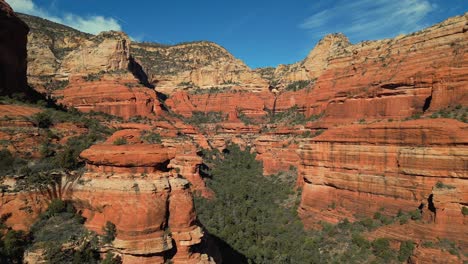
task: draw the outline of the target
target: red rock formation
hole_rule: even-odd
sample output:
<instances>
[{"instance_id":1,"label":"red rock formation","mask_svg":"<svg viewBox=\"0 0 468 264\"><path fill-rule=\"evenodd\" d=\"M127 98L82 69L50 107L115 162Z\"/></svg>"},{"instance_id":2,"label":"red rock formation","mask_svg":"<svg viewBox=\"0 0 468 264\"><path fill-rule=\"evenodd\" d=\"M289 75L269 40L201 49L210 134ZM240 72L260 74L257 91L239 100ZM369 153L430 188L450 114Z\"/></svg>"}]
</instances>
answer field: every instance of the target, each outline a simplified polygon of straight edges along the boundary
<instances>
[{"instance_id":1,"label":"red rock formation","mask_svg":"<svg viewBox=\"0 0 468 264\"><path fill-rule=\"evenodd\" d=\"M87 219L86 226L92 230L100 233L107 220L113 222L117 228L117 238L109 248L122 255L124 263L162 263L166 260L170 259L177 263L208 263L212 261L207 255L195 252L191 247L202 243L203 231L197 224L193 203L188 181L181 177L187 175L195 179L198 174L197 166L202 161L191 157L197 154L192 147L179 145L172 140L164 140L163 144L144 144L140 137L142 130L134 129L128 129L117 132L103 144L95 145L81 154L87 165L88 171L81 179L82 185L77 185L74 189L73 197ZM113 142L119 138L124 138L128 141L126 145L114 145Z\"/></svg>"},{"instance_id":2,"label":"red rock formation","mask_svg":"<svg viewBox=\"0 0 468 264\"><path fill-rule=\"evenodd\" d=\"M402 122L380 123L369 125L355 125L332 129L313 139L302 142L298 151L302 161L298 172L305 182L299 213L307 226L312 226L320 220L335 222L345 218L352 220L360 216L371 216L381 208L385 208L385 214L395 215L398 210L409 211L422 207L425 221L400 228L387 233L391 237L407 238L410 233L414 238L434 239L438 237L448 237L464 246L468 244L466 224L466 217L462 215L462 207L468 200L466 169L466 145L468 141L467 133L468 125L457 121L446 119L433 119ZM440 182L452 188L437 187L436 182Z\"/></svg>"},{"instance_id":3,"label":"red rock formation","mask_svg":"<svg viewBox=\"0 0 468 264\"><path fill-rule=\"evenodd\" d=\"M28 93L26 76L27 60L27 50L26 52L27 35L29 30L28 26L17 17L12 9L4 0L0 0L0 22L1 26L0 33L0 95L8 95L16 93Z\"/></svg>"},{"instance_id":4,"label":"red rock formation","mask_svg":"<svg viewBox=\"0 0 468 264\"><path fill-rule=\"evenodd\" d=\"M86 81L81 77L75 77L70 81L70 85L63 91L57 91L55 94L56 97L64 97L58 101L67 106L76 108L81 111L86 112L93 111L98 112L102 112L122 117L126 119L135 116L151 117L160 110L159 106L159 102L154 91L148 88L140 86L135 80L125 75L124 78L111 76L103 76L102 79L95 81Z\"/></svg>"},{"instance_id":5,"label":"red rock formation","mask_svg":"<svg viewBox=\"0 0 468 264\"><path fill-rule=\"evenodd\" d=\"M462 104L467 101L467 84L466 73L468 65L468 55L462 48L468 45L467 30L467 15L451 18L441 23L414 34L381 41L365 42L354 45L327 45L332 50L328 53L326 62L317 70L322 74L312 74L319 79L308 88L294 92L281 92L275 100L275 94L266 92L249 94L248 99L241 93L228 93L195 95L180 93L172 95L167 102L171 109L185 116L190 116L192 111L221 111L225 113L241 111L250 116L261 116L265 114L265 108L277 111L283 111L296 105L308 116L313 115L324 114L323 120L329 125L350 123L360 119L373 120L405 118L424 111L435 111L451 105ZM322 44L316 47L323 51ZM311 54L318 54L313 50Z\"/></svg>"}]
</instances>

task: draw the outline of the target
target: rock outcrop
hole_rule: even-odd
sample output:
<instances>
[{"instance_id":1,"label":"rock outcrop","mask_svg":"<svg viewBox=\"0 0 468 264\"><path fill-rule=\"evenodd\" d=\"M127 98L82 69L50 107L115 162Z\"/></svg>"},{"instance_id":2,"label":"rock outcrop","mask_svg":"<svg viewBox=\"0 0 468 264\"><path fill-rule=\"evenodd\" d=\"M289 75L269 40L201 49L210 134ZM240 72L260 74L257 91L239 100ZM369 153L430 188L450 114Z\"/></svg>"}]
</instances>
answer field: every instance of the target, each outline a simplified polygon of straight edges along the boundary
<instances>
[{"instance_id":1,"label":"rock outcrop","mask_svg":"<svg viewBox=\"0 0 468 264\"><path fill-rule=\"evenodd\" d=\"M88 41L79 46L65 57L62 62L59 70L59 74L66 76L73 74L95 74L101 72L109 72L122 70L125 71L128 69L130 61L130 39L124 32L109 31L107 32L101 32L100 34L93 37Z\"/></svg>"},{"instance_id":2,"label":"rock outcrop","mask_svg":"<svg viewBox=\"0 0 468 264\"><path fill-rule=\"evenodd\" d=\"M91 80L86 76L78 76L72 78L68 87L63 90L54 92L54 97L59 98L58 102L66 106L75 108L83 112L91 112L89 111L102 112L118 116L126 119L137 116L148 117L153 117L161 111L160 104L154 90L143 86L129 74L125 75L121 74L116 75L110 74L97 75L96 80Z\"/></svg>"},{"instance_id":3,"label":"rock outcrop","mask_svg":"<svg viewBox=\"0 0 468 264\"><path fill-rule=\"evenodd\" d=\"M1 27L0 32L0 95L9 95L17 93L21 93L25 94L29 91L27 85L26 73L27 67L27 53L26 48L27 36L29 29L27 25L17 17L9 5L4 0L0 0L0 23Z\"/></svg>"},{"instance_id":4,"label":"rock outcrop","mask_svg":"<svg viewBox=\"0 0 468 264\"><path fill-rule=\"evenodd\" d=\"M447 119L437 120L417 120L413 121L380 123L371 125L355 125L332 129L313 139L302 142L298 151L301 158L299 174L304 180L302 200L298 212L307 226L312 226L320 221L337 222L346 218L352 220L360 217L369 216L384 208L384 213L393 216L400 210L407 211L421 210L425 221L412 224L403 228L394 229L386 235L393 237L408 238L409 233L413 238L424 239L435 239L439 237L448 237L465 246L467 245L466 218L462 213L462 208L468 199L466 166L468 159L466 146L468 141L467 133L468 125L457 121Z\"/></svg>"},{"instance_id":5,"label":"rock outcrop","mask_svg":"<svg viewBox=\"0 0 468 264\"><path fill-rule=\"evenodd\" d=\"M147 43L136 43L132 45L131 53L141 65L158 91L169 94L175 90L188 89L206 89L216 87L231 87L251 91L261 91L268 88L268 82L241 61L237 59L221 46L211 42L202 41L202 42L185 43L171 46Z\"/></svg>"},{"instance_id":6,"label":"rock outcrop","mask_svg":"<svg viewBox=\"0 0 468 264\"><path fill-rule=\"evenodd\" d=\"M318 115L330 126L355 122L362 119L366 120L399 119L409 117L418 114L434 112L447 107L459 104L463 105L467 100L467 84L466 73L468 65L467 53L464 48L468 45L467 30L467 15L452 18L417 33L386 40L367 42L350 45L342 35L331 35L321 41L308 57L317 59L304 61L312 70L307 71L311 79L318 79L306 88L296 91L284 91L276 95L268 92L253 94L249 94L249 100L244 100L245 96L241 93L229 92L218 92L202 94L176 94L166 101L173 111L189 117L193 111L221 111L225 113L240 111L253 115L261 116L266 114L266 110L282 112L295 106L307 116ZM289 75L306 75L299 72L294 72ZM301 78L290 77L291 80L300 80ZM323 51L327 56L322 56Z\"/></svg>"},{"instance_id":7,"label":"rock outcrop","mask_svg":"<svg viewBox=\"0 0 468 264\"><path fill-rule=\"evenodd\" d=\"M278 81L280 83L286 84L291 82L305 80L312 80L318 78L329 65L330 60L335 54L351 45L347 37L342 34L330 34L321 39L304 60L300 62L290 65L279 65L276 69L273 75L273 79Z\"/></svg>"},{"instance_id":8,"label":"rock outcrop","mask_svg":"<svg viewBox=\"0 0 468 264\"><path fill-rule=\"evenodd\" d=\"M117 226L117 239L106 249L113 251L122 256L124 263L163 263L170 259L175 263L213 263L212 258L205 253L198 251L204 244L204 232L196 221L196 214L193 207L193 200L188 181L180 174L187 173L186 169L180 169L182 160L187 160L188 152L178 151L175 144L153 144L143 143L140 138L141 130L130 129L117 132L103 144L95 145L81 154L82 158L86 161L88 170L80 180L81 184L75 186L73 190L73 198L87 219L86 226L99 233L108 220ZM124 145L116 145L112 143L119 138L125 138L128 142ZM192 164L195 168L199 161ZM193 246L198 246L196 251ZM183 153L185 157L179 157Z\"/></svg>"}]
</instances>

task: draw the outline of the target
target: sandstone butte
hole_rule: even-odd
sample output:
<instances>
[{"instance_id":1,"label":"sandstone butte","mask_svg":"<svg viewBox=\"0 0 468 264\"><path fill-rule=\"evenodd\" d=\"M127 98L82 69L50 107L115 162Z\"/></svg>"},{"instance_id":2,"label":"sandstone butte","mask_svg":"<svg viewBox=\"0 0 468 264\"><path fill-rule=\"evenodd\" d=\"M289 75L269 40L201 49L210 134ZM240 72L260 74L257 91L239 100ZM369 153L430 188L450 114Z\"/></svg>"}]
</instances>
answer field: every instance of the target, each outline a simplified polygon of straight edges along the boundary
<instances>
[{"instance_id":1,"label":"sandstone butte","mask_svg":"<svg viewBox=\"0 0 468 264\"><path fill-rule=\"evenodd\" d=\"M422 242L446 238L454 241L464 249L468 246L467 219L461 208L468 205L467 174L468 151L467 124L453 119L428 119L431 115L458 105L467 108L468 66L468 14L451 18L419 32L390 39L351 44L343 34L331 34L322 39L303 61L274 69L252 70L221 47L211 42L199 42L168 46L131 42L123 32L107 32L94 36L37 18L21 15L31 28L28 38L28 79L38 91L46 93L65 105L85 112L100 111L132 120L136 116L144 117L145 124L128 122L112 124L118 131L104 142L93 146L83 152L80 157L86 161L87 172L65 192L65 196L74 200L87 219L85 226L100 233L107 220L115 223L118 231L116 240L102 250L121 253L124 263L162 263L169 258L176 263L208 263L221 261L206 233L196 220L192 192L197 190L207 197L213 196L200 177L199 168L203 161L197 154L199 147L223 149L229 142L251 147L264 165L264 174L268 175L298 167L289 177L297 177L297 186L303 190L298 212L307 228L315 228L320 220L335 223L347 218L351 221L370 216L382 208L385 215L394 215L399 211L421 210L423 219L402 225L392 224L366 234L369 238L388 237L395 241L413 240L418 245L411 259L412 263L463 263L462 259L437 249L421 247ZM1 69L1 78L12 71L19 76L14 81L1 79L1 92L23 91L15 82L24 78L26 61L24 47L28 30L4 2L0 0L1 18L17 36L17 42L1 41L0 54L9 53L13 56L0 56L13 68ZM8 223L17 229L27 229L47 203L40 193L10 193L1 195L0 213L12 212L13 216ZM1 138L12 142L8 148L24 154L28 145L38 145L40 135L29 133L9 134L2 131ZM40 110L2 105L2 109L14 118L0 122L1 127L31 127L30 122L18 116L28 116ZM195 113L221 112L226 118L220 122L194 125L185 124ZM291 124L288 119L272 122L274 116L289 113L304 114L305 122ZM149 130L158 132L164 138L160 144L148 144L140 135ZM297 91L285 89L291 82L310 81L308 86ZM75 124L57 124L62 131L80 129ZM54 34L46 34L36 25L40 22L46 24ZM114 145L117 138L126 138L127 145Z\"/></svg>"},{"instance_id":2,"label":"sandstone butte","mask_svg":"<svg viewBox=\"0 0 468 264\"><path fill-rule=\"evenodd\" d=\"M95 145L81 154L87 165L87 172L82 176L83 183L74 187L71 197L83 211L83 215L87 218L86 227L100 233L107 220L117 226L117 238L107 250L121 253L124 263L163 263L169 258L176 263L213 263L214 259L206 253L194 250L195 246L204 250L208 248L203 229L197 223L188 179L195 180L199 176L197 167L202 161L196 154L196 147L169 139L161 144L147 144L140 140L141 129L125 129L117 132L102 144ZM129 145L116 145L112 143L119 138L127 138Z\"/></svg>"}]
</instances>

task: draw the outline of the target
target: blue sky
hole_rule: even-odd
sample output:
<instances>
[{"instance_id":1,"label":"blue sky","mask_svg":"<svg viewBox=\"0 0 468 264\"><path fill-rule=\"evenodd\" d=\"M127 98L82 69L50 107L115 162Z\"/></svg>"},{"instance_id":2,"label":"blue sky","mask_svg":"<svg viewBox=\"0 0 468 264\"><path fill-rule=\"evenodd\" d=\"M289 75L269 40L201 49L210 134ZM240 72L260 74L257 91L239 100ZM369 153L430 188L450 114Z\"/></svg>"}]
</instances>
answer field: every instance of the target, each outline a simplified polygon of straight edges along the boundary
<instances>
[{"instance_id":1,"label":"blue sky","mask_svg":"<svg viewBox=\"0 0 468 264\"><path fill-rule=\"evenodd\" d=\"M235 56L241 59L252 68L292 63L302 60L321 38L328 33L341 32L348 36L353 43L368 40L393 37L399 34L412 32L442 21L449 17L462 14L468 11L468 0L309 0L295 0L291 1L273 0L266 1L242 0L231 1L221 0L180 0L166 1L144 0L134 1L86 0L6 0L16 11L44 17L90 33L111 29L124 31L136 40L173 44L186 41L203 40L210 40L223 46Z\"/></svg>"}]
</instances>

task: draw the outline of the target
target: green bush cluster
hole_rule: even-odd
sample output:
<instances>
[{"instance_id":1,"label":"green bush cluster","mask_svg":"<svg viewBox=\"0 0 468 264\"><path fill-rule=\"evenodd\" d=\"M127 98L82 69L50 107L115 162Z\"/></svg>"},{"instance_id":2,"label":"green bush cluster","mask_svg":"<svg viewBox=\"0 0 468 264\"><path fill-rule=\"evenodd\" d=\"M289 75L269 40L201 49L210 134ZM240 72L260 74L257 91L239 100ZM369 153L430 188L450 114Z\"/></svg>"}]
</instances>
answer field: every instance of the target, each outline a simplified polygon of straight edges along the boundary
<instances>
[{"instance_id":1,"label":"green bush cluster","mask_svg":"<svg viewBox=\"0 0 468 264\"><path fill-rule=\"evenodd\" d=\"M98 249L102 244L98 235L93 232L88 231L84 226L85 218L78 213L71 201L65 201L58 199L54 199L50 203L46 211L42 213L30 229L29 233L19 231L15 231L6 227L5 222L10 215L3 215L0 219L0 263L23 263L23 257L26 250L44 249L44 260L48 263L70 263L77 264L86 263L95 264L99 263L118 264L122 263L121 259L109 252L102 261ZM103 229L105 234L101 239L104 243L110 243L115 239L116 231L115 225L108 221Z\"/></svg>"},{"instance_id":2,"label":"green bush cluster","mask_svg":"<svg viewBox=\"0 0 468 264\"><path fill-rule=\"evenodd\" d=\"M468 207L464 206L463 206L461 210L461 211L464 216L468 215Z\"/></svg>"},{"instance_id":3,"label":"green bush cluster","mask_svg":"<svg viewBox=\"0 0 468 264\"><path fill-rule=\"evenodd\" d=\"M127 138L122 137L118 137L120 138L115 139L113 143L115 145L126 145L128 143L126 139Z\"/></svg>"},{"instance_id":4,"label":"green bush cluster","mask_svg":"<svg viewBox=\"0 0 468 264\"><path fill-rule=\"evenodd\" d=\"M295 81L287 85L285 88L286 91L296 91L301 90L308 87L311 84L315 82L315 80L298 80L300 81Z\"/></svg>"},{"instance_id":5,"label":"green bush cluster","mask_svg":"<svg viewBox=\"0 0 468 264\"><path fill-rule=\"evenodd\" d=\"M68 80L52 80L45 84L45 85L47 89L48 90L52 91L59 90L66 88L68 86L69 82Z\"/></svg>"},{"instance_id":6,"label":"green bush cluster","mask_svg":"<svg viewBox=\"0 0 468 264\"><path fill-rule=\"evenodd\" d=\"M101 80L102 76L105 72L102 72L98 73L92 73L85 76L83 78L86 82L90 82L99 81Z\"/></svg>"},{"instance_id":7,"label":"green bush cluster","mask_svg":"<svg viewBox=\"0 0 468 264\"><path fill-rule=\"evenodd\" d=\"M8 218L11 217L11 214L5 214L0 217L0 263L12 263L14 264L19 263L23 263L23 256L27 245L30 241L30 237L26 233L22 231L16 231L12 229L7 227L5 223Z\"/></svg>"},{"instance_id":8,"label":"green bush cluster","mask_svg":"<svg viewBox=\"0 0 468 264\"><path fill-rule=\"evenodd\" d=\"M160 144L162 143L162 139L160 134L152 131L148 131L146 130L141 132L141 138L145 143L152 144Z\"/></svg>"},{"instance_id":9,"label":"green bush cluster","mask_svg":"<svg viewBox=\"0 0 468 264\"><path fill-rule=\"evenodd\" d=\"M197 87L196 89L189 90L189 93L192 94L214 94L232 92L230 91L235 92L235 90L232 90L231 87L219 87L201 88Z\"/></svg>"},{"instance_id":10,"label":"green bush cluster","mask_svg":"<svg viewBox=\"0 0 468 264\"><path fill-rule=\"evenodd\" d=\"M202 174L207 176L207 184L215 193L216 198L209 200L196 196L195 201L196 209L201 222L213 236L219 240L223 258L229 260L228 263L380 263L389 263L396 262L399 254L391 249L385 241L369 241L363 237L362 233L369 229L364 222L349 223L346 219L337 225L322 223L323 229L315 231L306 231L297 215L297 204L300 193L294 191L295 175L286 180L286 173L266 177L262 175L262 165L255 158L249 149L241 150L237 145L229 145L223 152L213 151L203 151L201 154L208 169L201 170ZM370 228L379 221L370 219Z\"/></svg>"},{"instance_id":11,"label":"green bush cluster","mask_svg":"<svg viewBox=\"0 0 468 264\"><path fill-rule=\"evenodd\" d=\"M455 243L455 242L445 238L440 238L436 241L424 241L422 244L423 247L430 248L435 248L440 249L444 251L448 251L449 253L453 255L458 256L460 255L460 251L464 250Z\"/></svg>"},{"instance_id":12,"label":"green bush cluster","mask_svg":"<svg viewBox=\"0 0 468 264\"><path fill-rule=\"evenodd\" d=\"M102 239L105 244L111 243L115 239L117 231L115 224L109 221L107 221L105 226L103 228L104 234Z\"/></svg>"},{"instance_id":13,"label":"green bush cluster","mask_svg":"<svg viewBox=\"0 0 468 264\"><path fill-rule=\"evenodd\" d=\"M152 75L156 74L161 75L175 75L181 72L194 69L194 66L198 68L206 66L211 64L215 61L219 61L223 59L230 59L227 51L223 48L215 44L205 41L197 41L199 42L184 43L180 43L176 45L166 45L155 43L134 43L131 47L131 52L133 55L144 68L148 75ZM191 54L196 54L200 56L191 56Z\"/></svg>"},{"instance_id":14,"label":"green bush cluster","mask_svg":"<svg viewBox=\"0 0 468 264\"><path fill-rule=\"evenodd\" d=\"M468 117L467 119L468 111L468 107L465 107L461 105L457 105L457 106L444 109L442 109L434 113L429 117L434 118L452 118L460 121L466 123L468 122Z\"/></svg>"},{"instance_id":15,"label":"green bush cluster","mask_svg":"<svg viewBox=\"0 0 468 264\"><path fill-rule=\"evenodd\" d=\"M192 112L192 116L189 118L184 119L187 123L196 125L206 123L218 123L222 122L226 120L226 116L221 112L213 112L215 111L205 112L196 111Z\"/></svg>"},{"instance_id":16,"label":"green bush cluster","mask_svg":"<svg viewBox=\"0 0 468 264\"><path fill-rule=\"evenodd\" d=\"M457 187L450 185L446 184L442 183L444 182L438 181L435 186L438 189L454 189Z\"/></svg>"},{"instance_id":17,"label":"green bush cluster","mask_svg":"<svg viewBox=\"0 0 468 264\"><path fill-rule=\"evenodd\" d=\"M239 109L237 112L237 116L240 121L246 125L250 125L255 124L255 121L254 120L250 118L241 111Z\"/></svg>"},{"instance_id":18,"label":"green bush cluster","mask_svg":"<svg viewBox=\"0 0 468 264\"><path fill-rule=\"evenodd\" d=\"M308 117L306 117L303 113L299 111L299 107L296 105L284 111L280 112L275 112L267 110L268 114L263 118L269 123L274 124L284 123L286 124L293 125L306 124L307 122L311 122L319 120L323 115L323 114L316 115L312 115Z\"/></svg>"}]
</instances>

